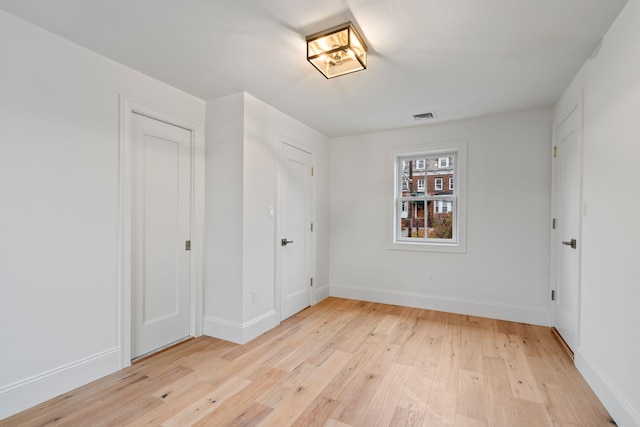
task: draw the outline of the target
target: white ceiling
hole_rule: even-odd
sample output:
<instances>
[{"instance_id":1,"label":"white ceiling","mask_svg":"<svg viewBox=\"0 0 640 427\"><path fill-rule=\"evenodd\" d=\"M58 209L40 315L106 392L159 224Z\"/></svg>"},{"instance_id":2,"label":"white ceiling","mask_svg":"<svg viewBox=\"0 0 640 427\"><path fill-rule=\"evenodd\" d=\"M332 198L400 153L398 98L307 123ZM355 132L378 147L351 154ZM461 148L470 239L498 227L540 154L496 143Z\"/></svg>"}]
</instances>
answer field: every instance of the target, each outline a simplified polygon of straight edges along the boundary
<instances>
[{"instance_id":1,"label":"white ceiling","mask_svg":"<svg viewBox=\"0 0 640 427\"><path fill-rule=\"evenodd\" d=\"M430 123L554 105L628 0L171 0L0 0L0 8L74 42L205 100L245 91L330 137L424 124L413 119L412 114L435 110L438 118ZM328 81L305 60L305 36L349 20L355 21L370 48L369 69Z\"/></svg>"}]
</instances>

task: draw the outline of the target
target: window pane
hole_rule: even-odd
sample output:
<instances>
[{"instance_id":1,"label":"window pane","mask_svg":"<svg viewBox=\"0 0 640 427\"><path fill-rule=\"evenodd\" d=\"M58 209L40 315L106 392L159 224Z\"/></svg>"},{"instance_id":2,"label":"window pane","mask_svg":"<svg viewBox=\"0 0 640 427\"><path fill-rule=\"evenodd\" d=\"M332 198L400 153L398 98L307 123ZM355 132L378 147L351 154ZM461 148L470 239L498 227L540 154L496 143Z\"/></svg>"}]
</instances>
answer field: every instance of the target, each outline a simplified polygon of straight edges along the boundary
<instances>
[{"instance_id":1,"label":"window pane","mask_svg":"<svg viewBox=\"0 0 640 427\"><path fill-rule=\"evenodd\" d=\"M436 239L451 239L453 235L453 213L449 211L446 213L435 213L429 217L428 237ZM446 201L445 204L446 207Z\"/></svg>"},{"instance_id":2,"label":"window pane","mask_svg":"<svg viewBox=\"0 0 640 427\"><path fill-rule=\"evenodd\" d=\"M452 200L445 200L429 200L427 203L427 215L428 219L427 224L427 237L431 239L451 239L453 235L454 204Z\"/></svg>"},{"instance_id":3,"label":"window pane","mask_svg":"<svg viewBox=\"0 0 640 427\"><path fill-rule=\"evenodd\" d=\"M410 157L402 159L400 164L401 168L401 178L402 186L401 190L402 196L415 196L424 194L426 186L425 176L426 176L425 170L426 172L427 159L423 157Z\"/></svg>"},{"instance_id":4,"label":"window pane","mask_svg":"<svg viewBox=\"0 0 640 427\"><path fill-rule=\"evenodd\" d=\"M430 155L406 157L399 159L400 172L401 176L399 181L402 185L399 192L403 197L412 196L420 196L425 193L428 195L445 195L454 194L453 187L455 154L451 154L446 157L439 155Z\"/></svg>"},{"instance_id":5,"label":"window pane","mask_svg":"<svg viewBox=\"0 0 640 427\"><path fill-rule=\"evenodd\" d=\"M401 220L401 237L406 238L425 238L425 202L421 200L419 201L403 201L403 208L405 203L407 207L406 215L403 213Z\"/></svg>"}]
</instances>

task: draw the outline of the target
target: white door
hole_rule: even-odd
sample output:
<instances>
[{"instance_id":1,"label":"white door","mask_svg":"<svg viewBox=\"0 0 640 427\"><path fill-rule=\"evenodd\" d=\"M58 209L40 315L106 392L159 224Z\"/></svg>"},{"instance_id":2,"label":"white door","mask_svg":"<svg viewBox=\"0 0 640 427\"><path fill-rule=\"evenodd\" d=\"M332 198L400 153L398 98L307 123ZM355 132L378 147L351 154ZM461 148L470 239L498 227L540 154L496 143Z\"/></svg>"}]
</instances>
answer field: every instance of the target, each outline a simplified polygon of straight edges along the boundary
<instances>
[{"instance_id":1,"label":"white door","mask_svg":"<svg viewBox=\"0 0 640 427\"><path fill-rule=\"evenodd\" d=\"M312 189L312 154L282 142L281 147L280 178L279 229L280 234L277 244L280 251L280 317L282 321L312 304L311 273L311 211Z\"/></svg>"},{"instance_id":2,"label":"white door","mask_svg":"<svg viewBox=\"0 0 640 427\"><path fill-rule=\"evenodd\" d=\"M132 330L131 357L135 358L163 347L188 336L190 332L189 293L189 253L186 249L186 241L190 239L190 176L191 134L188 130L133 113L132 118L132 153L133 175L132 198Z\"/></svg>"},{"instance_id":3,"label":"white door","mask_svg":"<svg viewBox=\"0 0 640 427\"><path fill-rule=\"evenodd\" d=\"M555 145L556 149L554 190L556 211L555 251L556 255L556 287L554 316L556 329L573 352L577 348L579 337L579 301L580 297L579 286L579 244L580 204L579 121L579 108L577 107L555 128Z\"/></svg>"}]
</instances>

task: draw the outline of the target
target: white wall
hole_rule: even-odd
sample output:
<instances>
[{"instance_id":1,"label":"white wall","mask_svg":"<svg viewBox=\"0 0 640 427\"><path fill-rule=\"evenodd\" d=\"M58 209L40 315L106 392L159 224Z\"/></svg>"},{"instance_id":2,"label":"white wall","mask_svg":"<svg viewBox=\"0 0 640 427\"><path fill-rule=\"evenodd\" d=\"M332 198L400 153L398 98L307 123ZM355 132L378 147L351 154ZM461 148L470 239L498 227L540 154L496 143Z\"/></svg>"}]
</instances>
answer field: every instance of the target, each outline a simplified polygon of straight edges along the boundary
<instances>
[{"instance_id":1,"label":"white wall","mask_svg":"<svg viewBox=\"0 0 640 427\"><path fill-rule=\"evenodd\" d=\"M98 55L0 11L0 198L0 419L119 369L118 349L118 178L119 98L120 94L192 122L204 122L204 102Z\"/></svg>"},{"instance_id":2,"label":"white wall","mask_svg":"<svg viewBox=\"0 0 640 427\"><path fill-rule=\"evenodd\" d=\"M314 213L316 238L316 301L328 296L328 172L328 138L248 94L240 93L207 102L207 230L205 256L205 307L204 332L209 335L237 342L245 342L276 325L278 321L276 302L276 233L278 213L269 218L269 207L277 207L277 174L281 141L285 140L308 147L315 153L316 177L316 208ZM255 289L258 293L257 303L252 302L251 293Z\"/></svg>"},{"instance_id":3,"label":"white wall","mask_svg":"<svg viewBox=\"0 0 640 427\"><path fill-rule=\"evenodd\" d=\"M243 206L244 98L243 94L239 93L207 103L206 114L207 139L206 158L206 197L204 286L204 315L237 324L243 323L242 300L242 287L237 285L242 283L243 235ZM205 321L204 334L216 335L208 330Z\"/></svg>"},{"instance_id":4,"label":"white wall","mask_svg":"<svg viewBox=\"0 0 640 427\"><path fill-rule=\"evenodd\" d=\"M640 0L630 0L605 36L601 45L583 67L556 107L556 119L584 93L583 166L583 199L588 209L582 225L582 262L580 343L576 353L576 365L608 409L619 426L640 426L640 342L638 328L640 324L640 272L638 268L638 249L640 200L637 195L637 185L640 181L640 129L638 116L640 112Z\"/></svg>"},{"instance_id":5,"label":"white wall","mask_svg":"<svg viewBox=\"0 0 640 427\"><path fill-rule=\"evenodd\" d=\"M332 139L330 155L331 173L331 204L330 282L332 295L540 324L549 324L549 293L550 173L551 109L539 110ZM387 248L390 238L392 197L389 148L459 140L468 140L467 253L461 254L391 250ZM427 284L426 272L433 272L435 284Z\"/></svg>"}]
</instances>

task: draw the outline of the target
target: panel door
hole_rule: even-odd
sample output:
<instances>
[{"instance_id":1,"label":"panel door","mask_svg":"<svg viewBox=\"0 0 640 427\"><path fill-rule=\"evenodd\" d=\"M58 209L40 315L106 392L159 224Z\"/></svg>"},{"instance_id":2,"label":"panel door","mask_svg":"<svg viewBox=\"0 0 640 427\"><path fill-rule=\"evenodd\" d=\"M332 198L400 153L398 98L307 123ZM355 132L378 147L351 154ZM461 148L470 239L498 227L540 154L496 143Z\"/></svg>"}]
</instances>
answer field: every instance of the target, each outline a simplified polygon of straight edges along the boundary
<instances>
[{"instance_id":1,"label":"panel door","mask_svg":"<svg viewBox=\"0 0 640 427\"><path fill-rule=\"evenodd\" d=\"M280 199L279 225L280 235L277 244L280 249L280 303L281 321L311 305L312 301L312 295L310 267L311 263L311 235L312 165L312 155L305 151L282 142L281 148Z\"/></svg>"},{"instance_id":2,"label":"panel door","mask_svg":"<svg viewBox=\"0 0 640 427\"><path fill-rule=\"evenodd\" d=\"M133 208L132 233L132 358L146 354L187 337L190 332L190 288L189 253L186 249L186 241L190 239L190 181L191 131L134 113L132 119L132 141L133 173L132 204Z\"/></svg>"},{"instance_id":3,"label":"panel door","mask_svg":"<svg viewBox=\"0 0 640 427\"><path fill-rule=\"evenodd\" d=\"M556 239L555 243L556 263L556 297L554 311L555 327L572 351L576 350L579 340L579 306L580 302L579 279L579 243L580 205L580 173L578 143L578 118L579 110L577 107L556 129L556 148L554 189L556 210ZM574 239L576 244L571 245Z\"/></svg>"}]
</instances>

